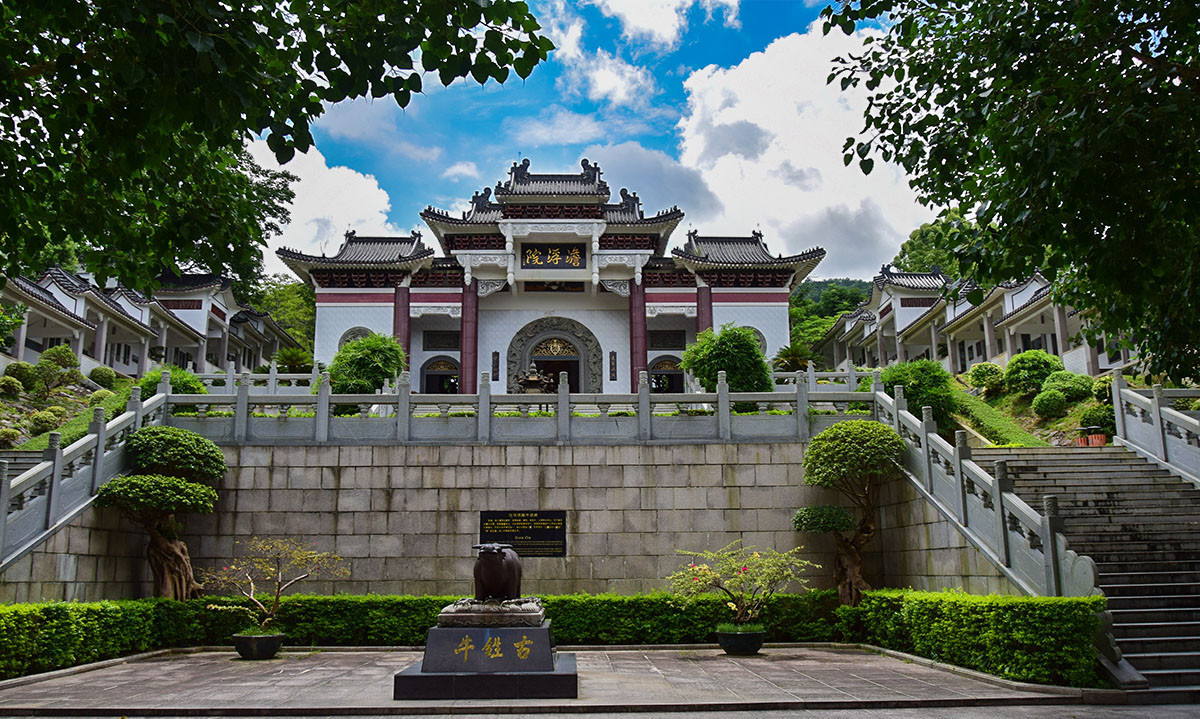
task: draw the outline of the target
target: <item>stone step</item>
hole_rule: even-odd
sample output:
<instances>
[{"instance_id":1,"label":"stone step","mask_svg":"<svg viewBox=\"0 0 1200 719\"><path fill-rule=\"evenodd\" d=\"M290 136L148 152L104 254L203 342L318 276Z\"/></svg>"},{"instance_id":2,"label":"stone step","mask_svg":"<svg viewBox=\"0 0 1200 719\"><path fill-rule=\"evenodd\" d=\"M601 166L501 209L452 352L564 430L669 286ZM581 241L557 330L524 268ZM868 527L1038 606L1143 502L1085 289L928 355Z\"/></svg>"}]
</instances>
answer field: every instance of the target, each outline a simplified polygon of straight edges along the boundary
<instances>
[{"instance_id":1,"label":"stone step","mask_svg":"<svg viewBox=\"0 0 1200 719\"><path fill-rule=\"evenodd\" d=\"M1149 508L1169 512L1175 506L1191 509L1200 505L1197 500L1191 498L1162 496L1169 493L1122 496L1118 493L1114 493L1112 497L1105 495L1090 497L1077 495L1059 497L1060 509L1069 506L1081 508L1114 509L1128 508L1133 509Z\"/></svg>"},{"instance_id":2,"label":"stone step","mask_svg":"<svg viewBox=\"0 0 1200 719\"><path fill-rule=\"evenodd\" d=\"M1138 575L1177 572L1200 572L1200 558L1193 557L1189 560L1171 560L1167 561L1138 559L1130 561L1106 562L1097 561L1098 572L1103 576L1112 574L1119 575Z\"/></svg>"},{"instance_id":3,"label":"stone step","mask_svg":"<svg viewBox=\"0 0 1200 719\"><path fill-rule=\"evenodd\" d=\"M1185 622L1200 622L1200 607L1170 607L1164 608L1142 607L1113 607L1109 607L1113 617L1114 626L1123 625L1132 625L1144 623L1168 624L1177 624Z\"/></svg>"},{"instance_id":4,"label":"stone step","mask_svg":"<svg viewBox=\"0 0 1200 719\"><path fill-rule=\"evenodd\" d=\"M1152 654L1200 652L1200 636L1164 636L1160 637L1117 638L1118 645L1124 654Z\"/></svg>"},{"instance_id":5,"label":"stone step","mask_svg":"<svg viewBox=\"0 0 1200 719\"><path fill-rule=\"evenodd\" d=\"M1173 595L1200 595L1200 585L1186 582L1178 582L1174 583L1140 583L1118 584L1099 584L1100 587L1110 599L1117 597L1143 597ZM1101 581L1105 581L1105 577L1101 577Z\"/></svg>"},{"instance_id":6,"label":"stone step","mask_svg":"<svg viewBox=\"0 0 1200 719\"><path fill-rule=\"evenodd\" d=\"M1184 482L1168 477L1151 477L1131 474L1127 475L1115 475L1035 476L1020 476L1012 477L1014 486L1044 487L1042 486L1069 487L1104 486L1123 490L1144 487L1153 487L1159 489L1170 489L1187 492L1199 492Z\"/></svg>"},{"instance_id":7,"label":"stone step","mask_svg":"<svg viewBox=\"0 0 1200 719\"><path fill-rule=\"evenodd\" d=\"M1129 658L1131 664L1141 672L1151 684L1152 690L1159 687L1192 687L1200 685L1200 668L1186 669L1153 669L1148 667L1144 668Z\"/></svg>"},{"instance_id":8,"label":"stone step","mask_svg":"<svg viewBox=\"0 0 1200 719\"><path fill-rule=\"evenodd\" d=\"M1078 553L1087 554L1097 561L1127 561L1132 557L1142 557L1166 561L1192 558L1200 554L1200 541L1187 539L1175 540L1158 537L1151 539L1129 539L1113 536L1106 537L1102 540L1094 537L1080 536L1072 536L1068 534L1072 548Z\"/></svg>"},{"instance_id":9,"label":"stone step","mask_svg":"<svg viewBox=\"0 0 1200 719\"><path fill-rule=\"evenodd\" d=\"M1194 594L1177 594L1173 595L1126 597L1108 597L1108 608L1115 610L1120 609L1200 609L1200 595Z\"/></svg>"},{"instance_id":10,"label":"stone step","mask_svg":"<svg viewBox=\"0 0 1200 719\"><path fill-rule=\"evenodd\" d=\"M1061 476L1109 474L1116 475L1141 475L1163 477L1173 476L1168 470L1144 463L1123 463L1104 461L1068 465L1008 463L1008 471L1009 475L1028 476L1038 476L1042 475Z\"/></svg>"},{"instance_id":11,"label":"stone step","mask_svg":"<svg viewBox=\"0 0 1200 719\"><path fill-rule=\"evenodd\" d=\"M1116 586L1144 584L1169 584L1192 583L1200 582L1200 571L1195 570L1191 571L1161 571L1107 572L1100 568L1099 573L1099 581L1102 586L1112 585ZM1175 563L1169 565L1174 567Z\"/></svg>"},{"instance_id":12,"label":"stone step","mask_svg":"<svg viewBox=\"0 0 1200 719\"><path fill-rule=\"evenodd\" d=\"M1200 652L1194 651L1180 651L1174 652L1125 653L1125 658L1136 668L1143 672L1157 670L1189 670L1200 671Z\"/></svg>"},{"instance_id":13,"label":"stone step","mask_svg":"<svg viewBox=\"0 0 1200 719\"><path fill-rule=\"evenodd\" d=\"M1144 566L1153 562L1170 564L1182 567L1182 563L1191 562L1196 558L1198 552L1193 549L1167 549L1149 550L1144 548L1140 551L1122 551L1118 549L1107 548L1102 550L1094 547L1085 548L1071 541L1070 548L1079 554L1089 556L1100 566L1108 567L1119 566L1131 567Z\"/></svg>"},{"instance_id":14,"label":"stone step","mask_svg":"<svg viewBox=\"0 0 1200 719\"><path fill-rule=\"evenodd\" d=\"M1174 533L1196 530L1200 532L1200 520L1185 518L1174 520L1169 517L1100 517L1069 514L1064 514L1064 525L1070 533L1108 533L1112 532L1125 534L1134 533L1153 533L1157 532Z\"/></svg>"},{"instance_id":15,"label":"stone step","mask_svg":"<svg viewBox=\"0 0 1200 719\"><path fill-rule=\"evenodd\" d=\"M1126 701L1132 705L1147 705L1190 704L1200 703L1200 684L1193 685L1169 686L1162 685L1146 690L1135 690L1126 692Z\"/></svg>"},{"instance_id":16,"label":"stone step","mask_svg":"<svg viewBox=\"0 0 1200 719\"><path fill-rule=\"evenodd\" d=\"M1071 458L1099 456L1106 457L1138 457L1136 454L1122 447L1107 446L1103 447L1035 448L972 448L973 455L994 458L1026 457L1049 460L1065 458Z\"/></svg>"},{"instance_id":17,"label":"stone step","mask_svg":"<svg viewBox=\"0 0 1200 719\"><path fill-rule=\"evenodd\" d=\"M1183 505L1157 504L1149 506L1127 506L1123 503L1118 503L1113 506L1092 507L1084 506L1072 507L1081 513L1068 516L1090 517L1098 522L1153 520L1162 519L1177 519L1200 522L1200 504L1196 503ZM1060 499L1059 504L1061 510L1064 506L1064 502Z\"/></svg>"},{"instance_id":18,"label":"stone step","mask_svg":"<svg viewBox=\"0 0 1200 719\"><path fill-rule=\"evenodd\" d=\"M1114 623L1113 628L1114 635L1119 639L1137 639L1163 637L1172 638L1179 636L1186 636L1192 638L1200 637L1200 621L1190 622L1183 621L1179 622L1150 622L1128 623Z\"/></svg>"}]
</instances>

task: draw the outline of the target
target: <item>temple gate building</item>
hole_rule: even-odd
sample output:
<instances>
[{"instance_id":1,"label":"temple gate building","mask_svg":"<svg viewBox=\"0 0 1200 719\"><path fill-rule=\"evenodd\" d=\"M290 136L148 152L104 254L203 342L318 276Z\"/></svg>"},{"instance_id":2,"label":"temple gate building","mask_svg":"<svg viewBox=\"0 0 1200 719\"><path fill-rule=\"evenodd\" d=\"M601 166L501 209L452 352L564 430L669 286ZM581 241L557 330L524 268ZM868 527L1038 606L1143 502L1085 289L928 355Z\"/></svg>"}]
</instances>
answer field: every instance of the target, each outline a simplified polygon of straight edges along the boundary
<instances>
[{"instance_id":1,"label":"temple gate building","mask_svg":"<svg viewBox=\"0 0 1200 719\"><path fill-rule=\"evenodd\" d=\"M635 392L640 371L649 371L655 391L683 391L683 376L678 366L683 349L704 329L729 323L754 328L768 357L790 342L788 307L790 293L826 255L821 247L788 257L771 255L758 231L746 237L708 237L690 231L682 248L667 252L668 242L684 215L676 206L646 217L637 195L622 188L615 204L599 167L584 159L579 174L534 174L527 159L511 167L508 179L473 195L470 208L457 217L429 206L421 215L443 252L439 257L417 231L408 237L360 237L351 231L335 256L315 256L284 248L276 254L316 292L315 358L328 363L344 343L372 332L395 335L408 352L414 391L475 393L480 373L490 373L494 392L516 391L515 376L533 363L555 377L566 371L573 392Z\"/></svg>"}]
</instances>

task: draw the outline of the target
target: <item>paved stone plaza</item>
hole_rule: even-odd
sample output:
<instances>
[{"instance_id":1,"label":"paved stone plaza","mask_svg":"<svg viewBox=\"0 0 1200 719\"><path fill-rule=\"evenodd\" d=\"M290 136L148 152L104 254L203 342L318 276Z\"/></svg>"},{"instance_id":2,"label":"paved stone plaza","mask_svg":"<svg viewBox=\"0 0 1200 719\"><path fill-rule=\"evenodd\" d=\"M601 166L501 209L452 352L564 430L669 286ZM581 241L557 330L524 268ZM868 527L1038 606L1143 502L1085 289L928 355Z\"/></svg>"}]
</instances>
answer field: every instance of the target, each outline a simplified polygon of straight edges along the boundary
<instances>
[{"instance_id":1,"label":"paved stone plaza","mask_svg":"<svg viewBox=\"0 0 1200 719\"><path fill-rule=\"evenodd\" d=\"M755 657L733 659L714 649L676 650L603 650L578 652L581 697L577 700L479 701L392 701L392 675L421 658L417 651L365 651L289 652L272 661L246 662L229 652L166 654L0 689L0 714L138 714L223 715L264 712L274 715L449 713L509 713L558 711L619 712L655 710L672 711L760 710L1059 705L1081 702L1079 697L1010 688L915 663L854 649L772 648Z\"/></svg>"}]
</instances>

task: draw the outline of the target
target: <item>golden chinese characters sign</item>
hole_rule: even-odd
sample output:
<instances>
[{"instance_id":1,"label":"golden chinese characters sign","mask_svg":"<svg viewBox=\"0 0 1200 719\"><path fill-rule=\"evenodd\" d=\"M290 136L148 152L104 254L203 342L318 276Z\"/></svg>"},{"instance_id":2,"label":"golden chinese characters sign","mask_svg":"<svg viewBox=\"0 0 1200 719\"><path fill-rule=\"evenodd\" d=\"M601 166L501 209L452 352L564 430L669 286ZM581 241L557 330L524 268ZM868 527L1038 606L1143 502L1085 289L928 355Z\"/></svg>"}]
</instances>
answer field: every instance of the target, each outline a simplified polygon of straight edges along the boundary
<instances>
[{"instance_id":1,"label":"golden chinese characters sign","mask_svg":"<svg viewBox=\"0 0 1200 719\"><path fill-rule=\"evenodd\" d=\"M520 258L522 269L586 269L586 245L582 243L524 243L521 248Z\"/></svg>"}]
</instances>

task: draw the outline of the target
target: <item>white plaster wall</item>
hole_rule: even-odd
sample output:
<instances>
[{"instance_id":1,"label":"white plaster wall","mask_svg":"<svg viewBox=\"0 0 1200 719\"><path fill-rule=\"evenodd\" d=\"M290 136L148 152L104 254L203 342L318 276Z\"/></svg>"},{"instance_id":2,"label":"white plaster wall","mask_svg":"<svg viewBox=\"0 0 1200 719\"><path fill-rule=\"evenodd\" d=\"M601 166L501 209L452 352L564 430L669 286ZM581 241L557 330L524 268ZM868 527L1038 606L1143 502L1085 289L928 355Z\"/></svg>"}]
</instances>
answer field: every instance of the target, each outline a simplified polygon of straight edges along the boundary
<instances>
[{"instance_id":1,"label":"white plaster wall","mask_svg":"<svg viewBox=\"0 0 1200 719\"><path fill-rule=\"evenodd\" d=\"M756 328L763 334L767 345L767 353L768 360L775 355L781 347L787 346L790 342L788 307L787 303L752 303L714 304L713 311L714 326L718 329L726 323L732 323L737 326L747 326Z\"/></svg>"},{"instance_id":2,"label":"white plaster wall","mask_svg":"<svg viewBox=\"0 0 1200 719\"><path fill-rule=\"evenodd\" d=\"M318 303L316 307L316 319L314 345L315 360L329 364L337 352L339 338L349 329L360 326L381 334L391 334L393 303Z\"/></svg>"},{"instance_id":3,"label":"white plaster wall","mask_svg":"<svg viewBox=\"0 0 1200 719\"><path fill-rule=\"evenodd\" d=\"M1036 292L1044 285L1035 281L1030 282L1022 288L1009 293L1006 297L1005 306L1005 311L1009 312L1026 303L1032 296Z\"/></svg>"},{"instance_id":4,"label":"white plaster wall","mask_svg":"<svg viewBox=\"0 0 1200 719\"><path fill-rule=\"evenodd\" d=\"M427 315L411 319L410 334L411 354L409 366L411 375L411 383L412 391L417 392L423 391L420 378L421 368L429 359L439 356L451 357L456 361L460 361L460 351L426 351L422 349L423 343L422 332L426 330L451 331L460 331L460 319L446 315ZM490 372L490 356L478 366L480 372Z\"/></svg>"}]
</instances>

